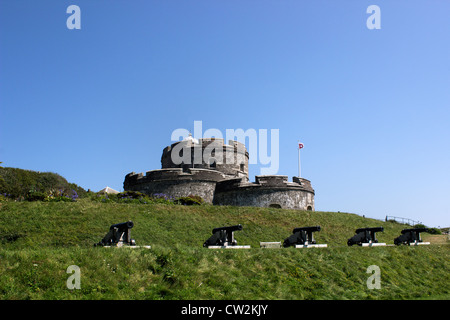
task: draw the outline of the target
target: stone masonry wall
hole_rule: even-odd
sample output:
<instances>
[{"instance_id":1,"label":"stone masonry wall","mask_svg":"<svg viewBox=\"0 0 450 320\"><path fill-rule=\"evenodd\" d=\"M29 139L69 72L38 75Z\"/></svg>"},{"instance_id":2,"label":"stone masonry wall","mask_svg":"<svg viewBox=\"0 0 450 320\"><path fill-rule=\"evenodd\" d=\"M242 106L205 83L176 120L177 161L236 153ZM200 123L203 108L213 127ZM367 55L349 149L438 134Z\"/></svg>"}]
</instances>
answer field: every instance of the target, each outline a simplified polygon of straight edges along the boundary
<instances>
[{"instance_id":1,"label":"stone masonry wall","mask_svg":"<svg viewBox=\"0 0 450 320\"><path fill-rule=\"evenodd\" d=\"M133 172L127 175L124 182L124 190L137 191L150 195L162 193L168 196L175 198L193 195L197 195L203 198L205 202L212 203L216 184L216 182L223 180L225 176L221 173L213 170L201 169L190 169L183 171L182 167L172 169L164 169L148 171L145 176L141 173L137 174Z\"/></svg>"},{"instance_id":2,"label":"stone masonry wall","mask_svg":"<svg viewBox=\"0 0 450 320\"><path fill-rule=\"evenodd\" d=\"M295 182L287 182L287 176L257 176L255 183L246 182L241 179L231 179L217 183L213 203L217 205L247 206L266 207L271 207L291 209L310 210L315 210L314 203L314 190L312 189L309 181L305 179L294 179Z\"/></svg>"}]
</instances>

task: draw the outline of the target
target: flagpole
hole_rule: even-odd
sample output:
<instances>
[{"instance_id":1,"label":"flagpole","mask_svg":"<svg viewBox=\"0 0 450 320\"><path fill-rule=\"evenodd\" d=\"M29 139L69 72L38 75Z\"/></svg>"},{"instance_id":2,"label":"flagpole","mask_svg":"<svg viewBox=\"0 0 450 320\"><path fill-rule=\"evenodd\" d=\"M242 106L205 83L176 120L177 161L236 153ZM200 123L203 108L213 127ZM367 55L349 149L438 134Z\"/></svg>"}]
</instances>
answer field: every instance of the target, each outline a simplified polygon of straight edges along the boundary
<instances>
[{"instance_id":1,"label":"flagpole","mask_svg":"<svg viewBox=\"0 0 450 320\"><path fill-rule=\"evenodd\" d=\"M300 156L300 141L298 141L298 176L300 179L301 175L301 171Z\"/></svg>"},{"instance_id":2,"label":"flagpole","mask_svg":"<svg viewBox=\"0 0 450 320\"><path fill-rule=\"evenodd\" d=\"M298 178L301 178L301 168L300 153L300 149L302 149L304 147L303 142L302 144L299 140L298 143Z\"/></svg>"}]
</instances>

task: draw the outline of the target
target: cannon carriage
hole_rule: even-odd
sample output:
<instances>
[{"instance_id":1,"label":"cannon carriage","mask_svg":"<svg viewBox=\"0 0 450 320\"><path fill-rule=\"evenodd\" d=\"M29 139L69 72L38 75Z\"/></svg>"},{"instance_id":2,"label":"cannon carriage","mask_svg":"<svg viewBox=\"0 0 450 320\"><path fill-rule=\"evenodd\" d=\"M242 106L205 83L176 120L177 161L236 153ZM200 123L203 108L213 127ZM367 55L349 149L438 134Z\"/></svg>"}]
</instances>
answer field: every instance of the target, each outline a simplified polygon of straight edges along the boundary
<instances>
[{"instance_id":1,"label":"cannon carriage","mask_svg":"<svg viewBox=\"0 0 450 320\"><path fill-rule=\"evenodd\" d=\"M212 231L212 236L204 242L203 247L212 248L250 248L250 246L237 246L237 242L234 237L234 232L242 230L243 228L241 224L231 226L227 226L215 228Z\"/></svg>"},{"instance_id":2,"label":"cannon carriage","mask_svg":"<svg viewBox=\"0 0 450 320\"><path fill-rule=\"evenodd\" d=\"M428 232L428 228L412 228L410 229L403 229L400 236L394 239L394 244L398 246L403 244L406 245L420 245L431 244L428 242L424 242L422 241L420 233L423 232Z\"/></svg>"},{"instance_id":3,"label":"cannon carriage","mask_svg":"<svg viewBox=\"0 0 450 320\"><path fill-rule=\"evenodd\" d=\"M302 248L323 247L327 247L327 244L316 244L316 239L315 241L313 232L317 232L321 230L321 226L310 226L308 227L303 227L295 228L292 235L285 239L283 243L283 247L287 247L294 246L297 248Z\"/></svg>"},{"instance_id":4,"label":"cannon carriage","mask_svg":"<svg viewBox=\"0 0 450 320\"><path fill-rule=\"evenodd\" d=\"M384 246L387 244L385 243L379 243L376 237L376 232L383 232L385 228L381 227L367 227L365 228L360 228L355 231L356 234L352 237L348 239L347 244L349 246L357 245L362 246Z\"/></svg>"}]
</instances>

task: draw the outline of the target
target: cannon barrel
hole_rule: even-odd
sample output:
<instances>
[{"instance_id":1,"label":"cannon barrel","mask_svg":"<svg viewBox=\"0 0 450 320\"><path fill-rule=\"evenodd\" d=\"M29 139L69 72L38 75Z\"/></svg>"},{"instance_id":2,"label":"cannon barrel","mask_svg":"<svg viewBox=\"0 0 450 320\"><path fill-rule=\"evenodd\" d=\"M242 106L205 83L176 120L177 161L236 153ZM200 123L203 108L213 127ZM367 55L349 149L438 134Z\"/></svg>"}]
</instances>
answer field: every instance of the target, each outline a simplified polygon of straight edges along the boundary
<instances>
[{"instance_id":1,"label":"cannon barrel","mask_svg":"<svg viewBox=\"0 0 450 320\"><path fill-rule=\"evenodd\" d=\"M413 228L409 229L404 229L400 232L403 234L410 232L428 232L428 229L426 228Z\"/></svg>"},{"instance_id":2,"label":"cannon barrel","mask_svg":"<svg viewBox=\"0 0 450 320\"><path fill-rule=\"evenodd\" d=\"M384 228L382 227L367 227L365 228L360 228L355 231L355 233L358 233L367 231L378 232L383 232L384 230Z\"/></svg>"},{"instance_id":3,"label":"cannon barrel","mask_svg":"<svg viewBox=\"0 0 450 320\"><path fill-rule=\"evenodd\" d=\"M115 229L113 228L118 228L120 230L129 229L133 228L134 224L132 221L129 221L125 222L111 225L109 230Z\"/></svg>"},{"instance_id":4,"label":"cannon barrel","mask_svg":"<svg viewBox=\"0 0 450 320\"><path fill-rule=\"evenodd\" d=\"M223 231L230 232L242 230L243 228L241 224L238 224L238 225L222 227L215 228L212 230L212 234L215 234L216 232Z\"/></svg>"},{"instance_id":5,"label":"cannon barrel","mask_svg":"<svg viewBox=\"0 0 450 320\"><path fill-rule=\"evenodd\" d=\"M311 226L309 227L305 227L295 228L293 231L293 233L300 232L298 231L314 232L322 230L320 226Z\"/></svg>"},{"instance_id":6,"label":"cannon barrel","mask_svg":"<svg viewBox=\"0 0 450 320\"><path fill-rule=\"evenodd\" d=\"M121 246L124 244L131 245L135 245L135 240L131 239L130 230L134 225L133 221L121 222L123 223L114 224L110 226L109 231L102 240L98 243L93 246L111 246L109 245Z\"/></svg>"}]
</instances>

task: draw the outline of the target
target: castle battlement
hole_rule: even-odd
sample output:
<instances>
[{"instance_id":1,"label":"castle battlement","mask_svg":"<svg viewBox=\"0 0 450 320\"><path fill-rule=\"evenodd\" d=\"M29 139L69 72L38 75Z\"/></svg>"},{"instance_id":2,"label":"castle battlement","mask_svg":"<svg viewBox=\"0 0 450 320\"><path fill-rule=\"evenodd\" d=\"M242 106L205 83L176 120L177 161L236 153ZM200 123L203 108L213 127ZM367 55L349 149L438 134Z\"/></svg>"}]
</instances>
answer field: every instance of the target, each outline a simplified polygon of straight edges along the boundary
<instances>
[{"instance_id":1,"label":"castle battlement","mask_svg":"<svg viewBox=\"0 0 450 320\"><path fill-rule=\"evenodd\" d=\"M314 192L309 181L305 179L294 177L292 182L288 182L288 177L283 175L263 175L255 177L255 182L249 182L242 179L230 179L218 182L216 186L213 203L217 205L246 206L285 208L305 210L314 210Z\"/></svg>"},{"instance_id":2,"label":"castle battlement","mask_svg":"<svg viewBox=\"0 0 450 320\"><path fill-rule=\"evenodd\" d=\"M226 178L226 176L220 172L215 170L211 170L198 168L190 168L186 169L178 168L172 168L168 169L160 169L149 171L147 171L145 175L142 173L137 174L133 172L126 175L124 184L130 189L131 185L146 183L153 181L172 180L176 179L177 180L213 181L216 182L220 181Z\"/></svg>"},{"instance_id":3,"label":"castle battlement","mask_svg":"<svg viewBox=\"0 0 450 320\"><path fill-rule=\"evenodd\" d=\"M171 151L176 146L180 146L194 148L204 148L208 147L215 148L222 148L228 151L243 153L249 155L244 144L238 141L230 140L229 139L228 144L225 144L224 139L218 138L202 138L195 141L192 139L183 140L181 141L175 142L163 149L163 154Z\"/></svg>"},{"instance_id":4,"label":"castle battlement","mask_svg":"<svg viewBox=\"0 0 450 320\"><path fill-rule=\"evenodd\" d=\"M295 190L299 190L307 192L314 194L315 192L311 185L309 180L297 177L293 177L293 181L291 182L288 181L288 176L282 175L261 175L255 177L255 182L250 182L242 178L230 179L218 182L216 186L216 192L224 192L247 188L254 189L264 189L277 190L281 189L288 190L288 189Z\"/></svg>"},{"instance_id":5,"label":"castle battlement","mask_svg":"<svg viewBox=\"0 0 450 320\"><path fill-rule=\"evenodd\" d=\"M212 203L216 183L226 178L224 174L218 171L198 168L190 168L186 169L180 168L172 168L168 169L162 169L147 171L145 175L142 173L137 174L133 172L125 176L124 190L137 191L151 195L156 194L165 194L172 197L182 197L190 195L197 195L201 197L207 202Z\"/></svg>"}]
</instances>

